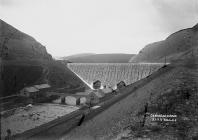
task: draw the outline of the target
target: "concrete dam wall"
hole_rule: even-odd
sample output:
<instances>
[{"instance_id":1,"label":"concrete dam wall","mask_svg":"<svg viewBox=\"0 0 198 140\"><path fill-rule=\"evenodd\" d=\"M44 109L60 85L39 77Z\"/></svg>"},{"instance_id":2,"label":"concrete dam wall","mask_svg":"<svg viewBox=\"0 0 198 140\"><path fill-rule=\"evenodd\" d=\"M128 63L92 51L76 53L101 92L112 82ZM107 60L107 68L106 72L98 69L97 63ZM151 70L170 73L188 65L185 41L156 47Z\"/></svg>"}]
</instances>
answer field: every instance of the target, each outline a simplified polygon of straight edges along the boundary
<instances>
[{"instance_id":1,"label":"concrete dam wall","mask_svg":"<svg viewBox=\"0 0 198 140\"><path fill-rule=\"evenodd\" d=\"M102 83L102 85L110 86L111 87L115 87L115 85L121 81L124 81L127 85L135 82L151 74L158 69L164 65L161 63L70 63L66 66L72 71L88 85L92 88L92 83L97 80L100 80Z\"/></svg>"}]
</instances>

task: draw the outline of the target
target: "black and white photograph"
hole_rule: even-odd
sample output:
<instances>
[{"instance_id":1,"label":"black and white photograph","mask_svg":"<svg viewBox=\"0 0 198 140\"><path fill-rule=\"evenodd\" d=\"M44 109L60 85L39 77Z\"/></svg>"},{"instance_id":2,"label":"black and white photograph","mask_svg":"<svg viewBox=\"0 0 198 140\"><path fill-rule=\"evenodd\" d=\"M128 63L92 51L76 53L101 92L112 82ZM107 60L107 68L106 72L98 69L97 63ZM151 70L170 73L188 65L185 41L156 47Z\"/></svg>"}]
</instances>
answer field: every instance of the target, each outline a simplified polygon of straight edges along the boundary
<instances>
[{"instance_id":1,"label":"black and white photograph","mask_svg":"<svg viewBox=\"0 0 198 140\"><path fill-rule=\"evenodd\" d=\"M0 0L0 128L0 140L198 140L198 0Z\"/></svg>"}]
</instances>

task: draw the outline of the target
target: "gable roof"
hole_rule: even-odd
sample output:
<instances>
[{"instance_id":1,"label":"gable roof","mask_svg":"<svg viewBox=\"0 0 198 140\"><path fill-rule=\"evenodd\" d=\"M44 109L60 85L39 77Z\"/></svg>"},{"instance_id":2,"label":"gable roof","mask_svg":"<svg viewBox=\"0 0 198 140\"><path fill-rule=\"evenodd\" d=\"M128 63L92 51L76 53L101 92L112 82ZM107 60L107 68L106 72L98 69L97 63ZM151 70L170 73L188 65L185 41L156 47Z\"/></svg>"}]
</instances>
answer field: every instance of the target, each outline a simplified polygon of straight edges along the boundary
<instances>
[{"instance_id":1,"label":"gable roof","mask_svg":"<svg viewBox=\"0 0 198 140\"><path fill-rule=\"evenodd\" d=\"M48 84L41 84L39 85L34 85L35 88L40 89L49 88L51 86Z\"/></svg>"},{"instance_id":2,"label":"gable roof","mask_svg":"<svg viewBox=\"0 0 198 140\"><path fill-rule=\"evenodd\" d=\"M24 90L28 92L38 92L39 90L37 88L33 87L25 87Z\"/></svg>"},{"instance_id":3,"label":"gable roof","mask_svg":"<svg viewBox=\"0 0 198 140\"><path fill-rule=\"evenodd\" d=\"M105 89L101 89L103 93L104 92L105 94L108 93L112 92L112 88L103 88Z\"/></svg>"}]
</instances>

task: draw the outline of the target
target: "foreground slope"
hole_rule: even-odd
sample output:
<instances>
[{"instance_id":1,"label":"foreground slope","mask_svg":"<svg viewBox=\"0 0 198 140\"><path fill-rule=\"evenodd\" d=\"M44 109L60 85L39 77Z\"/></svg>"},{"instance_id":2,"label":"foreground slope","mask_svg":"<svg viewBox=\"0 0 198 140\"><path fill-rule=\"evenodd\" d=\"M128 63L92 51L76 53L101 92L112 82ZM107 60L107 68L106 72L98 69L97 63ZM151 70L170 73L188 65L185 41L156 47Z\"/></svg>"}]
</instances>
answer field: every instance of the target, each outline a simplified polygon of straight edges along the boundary
<instances>
[{"instance_id":1,"label":"foreground slope","mask_svg":"<svg viewBox=\"0 0 198 140\"><path fill-rule=\"evenodd\" d=\"M132 58L131 58L130 62L165 62L165 59L169 62L173 60L182 59L188 58L192 56L198 48L198 24L194 26L194 27L186 29L181 30L175 33L174 33L165 39L165 40L153 43L146 46L139 52L139 54Z\"/></svg>"},{"instance_id":2,"label":"foreground slope","mask_svg":"<svg viewBox=\"0 0 198 140\"><path fill-rule=\"evenodd\" d=\"M6 96L16 94L21 89L25 86L30 86L34 84L49 83L53 88L64 87L71 89L81 87L85 87L84 83L69 70L65 65L60 62L53 60L51 56L47 51L45 47L30 36L20 31L8 24L1 20L0 21L0 61L0 96Z\"/></svg>"}]
</instances>

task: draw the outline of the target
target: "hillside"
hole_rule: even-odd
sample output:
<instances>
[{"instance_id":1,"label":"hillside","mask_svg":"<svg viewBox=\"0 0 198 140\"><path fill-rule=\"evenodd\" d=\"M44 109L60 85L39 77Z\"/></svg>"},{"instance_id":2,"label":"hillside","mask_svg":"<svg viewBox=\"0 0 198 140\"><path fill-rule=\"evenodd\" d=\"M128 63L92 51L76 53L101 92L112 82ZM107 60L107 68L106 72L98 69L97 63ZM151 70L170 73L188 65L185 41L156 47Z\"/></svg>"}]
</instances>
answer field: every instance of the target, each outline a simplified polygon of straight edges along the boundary
<instances>
[{"instance_id":1,"label":"hillside","mask_svg":"<svg viewBox=\"0 0 198 140\"><path fill-rule=\"evenodd\" d=\"M88 56L95 55L94 53L79 53L81 54L76 54L68 56L62 57L59 59L65 60L76 59L76 58Z\"/></svg>"},{"instance_id":2,"label":"hillside","mask_svg":"<svg viewBox=\"0 0 198 140\"><path fill-rule=\"evenodd\" d=\"M1 20L0 21L0 46L1 54L0 54L2 58L7 60L26 59L40 59L51 60L52 58L52 56L51 55L47 53L47 51L45 47L30 36L20 31L8 24Z\"/></svg>"},{"instance_id":3,"label":"hillside","mask_svg":"<svg viewBox=\"0 0 198 140\"><path fill-rule=\"evenodd\" d=\"M48 83L54 88L64 87L69 90L81 87L86 87L82 81L66 67L66 65L52 59L52 56L47 52L46 48L30 36L20 31L1 20L0 21L0 48L1 52L0 53L1 57L0 62L0 96L6 96L10 95L15 94L21 89L25 86L30 86L34 84Z\"/></svg>"},{"instance_id":4,"label":"hillside","mask_svg":"<svg viewBox=\"0 0 198 140\"><path fill-rule=\"evenodd\" d=\"M189 58L190 57L193 55L197 55L198 53L197 49L198 47L198 24L191 28L185 29L184 29L174 33L166 38L165 40L153 43L150 44L144 47L139 53L139 54L134 57L130 59L130 62L165 62L165 59L169 62L173 60Z\"/></svg>"},{"instance_id":5,"label":"hillside","mask_svg":"<svg viewBox=\"0 0 198 140\"><path fill-rule=\"evenodd\" d=\"M74 63L129 63L127 62L131 59L130 58L134 56L133 54L123 54L119 53L121 54L91 54L82 56L68 57L67 57L63 60L67 60Z\"/></svg>"}]
</instances>

